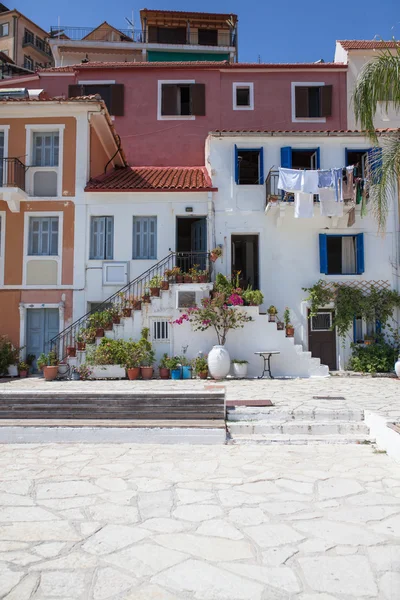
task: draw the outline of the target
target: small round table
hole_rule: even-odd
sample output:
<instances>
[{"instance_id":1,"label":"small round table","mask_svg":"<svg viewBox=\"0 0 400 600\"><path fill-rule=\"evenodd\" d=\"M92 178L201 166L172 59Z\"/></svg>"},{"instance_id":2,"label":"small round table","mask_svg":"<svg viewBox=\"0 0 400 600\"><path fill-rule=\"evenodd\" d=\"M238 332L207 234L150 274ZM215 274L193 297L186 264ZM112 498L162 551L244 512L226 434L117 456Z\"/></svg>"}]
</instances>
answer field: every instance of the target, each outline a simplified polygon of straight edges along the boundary
<instances>
[{"instance_id":1,"label":"small round table","mask_svg":"<svg viewBox=\"0 0 400 600\"><path fill-rule=\"evenodd\" d=\"M273 350L271 351L263 351L255 352L254 354L262 357L264 362L263 365L263 371L261 375L257 378L260 379L264 378L265 374L268 373L269 377L269 378L274 379L271 372L271 367L270 362L272 354L273 355L279 355L281 351L277 351Z\"/></svg>"}]
</instances>

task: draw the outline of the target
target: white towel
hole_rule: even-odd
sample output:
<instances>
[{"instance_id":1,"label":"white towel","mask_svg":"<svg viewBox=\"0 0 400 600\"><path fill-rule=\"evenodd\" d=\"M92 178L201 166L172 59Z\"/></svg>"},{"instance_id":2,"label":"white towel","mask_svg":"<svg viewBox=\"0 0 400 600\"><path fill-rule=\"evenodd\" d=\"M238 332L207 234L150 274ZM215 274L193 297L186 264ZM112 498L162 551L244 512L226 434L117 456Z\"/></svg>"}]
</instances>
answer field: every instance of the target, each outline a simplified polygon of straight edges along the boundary
<instances>
[{"instance_id":1,"label":"white towel","mask_svg":"<svg viewBox=\"0 0 400 600\"><path fill-rule=\"evenodd\" d=\"M319 190L320 210L321 216L330 217L343 217L343 202L337 202L336 199L335 188L320 188Z\"/></svg>"},{"instance_id":2,"label":"white towel","mask_svg":"<svg viewBox=\"0 0 400 600\"><path fill-rule=\"evenodd\" d=\"M317 170L303 170L302 186L301 191L306 193L315 194L319 193L318 183L319 179L319 175Z\"/></svg>"},{"instance_id":3,"label":"white towel","mask_svg":"<svg viewBox=\"0 0 400 600\"><path fill-rule=\"evenodd\" d=\"M294 195L294 214L295 218L312 218L314 215L314 203L313 194L309 194L301 192L296 192Z\"/></svg>"},{"instance_id":4,"label":"white towel","mask_svg":"<svg viewBox=\"0 0 400 600\"><path fill-rule=\"evenodd\" d=\"M286 192L293 192L302 190L302 171L293 169L279 168L279 172L278 189L283 190Z\"/></svg>"}]
</instances>

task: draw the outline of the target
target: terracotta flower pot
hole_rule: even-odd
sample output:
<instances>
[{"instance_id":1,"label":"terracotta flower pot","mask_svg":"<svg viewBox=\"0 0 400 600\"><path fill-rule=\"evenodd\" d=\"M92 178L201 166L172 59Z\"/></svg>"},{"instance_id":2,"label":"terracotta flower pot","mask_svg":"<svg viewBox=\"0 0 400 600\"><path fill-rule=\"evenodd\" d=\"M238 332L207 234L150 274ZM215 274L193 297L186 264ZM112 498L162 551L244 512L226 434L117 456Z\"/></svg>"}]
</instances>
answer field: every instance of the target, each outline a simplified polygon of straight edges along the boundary
<instances>
[{"instance_id":1,"label":"terracotta flower pot","mask_svg":"<svg viewBox=\"0 0 400 600\"><path fill-rule=\"evenodd\" d=\"M131 315L132 309L130 308L124 308L122 311L124 317L130 317Z\"/></svg>"},{"instance_id":2,"label":"terracotta flower pot","mask_svg":"<svg viewBox=\"0 0 400 600\"><path fill-rule=\"evenodd\" d=\"M75 346L67 346L67 356L70 357L76 357L76 350Z\"/></svg>"},{"instance_id":3,"label":"terracotta flower pot","mask_svg":"<svg viewBox=\"0 0 400 600\"><path fill-rule=\"evenodd\" d=\"M210 260L213 262L217 262L215 261L219 258L218 257L216 254L212 253L210 255Z\"/></svg>"},{"instance_id":4,"label":"terracotta flower pot","mask_svg":"<svg viewBox=\"0 0 400 600\"><path fill-rule=\"evenodd\" d=\"M176 278L176 283L178 284L183 283L184 279L183 275L177 275Z\"/></svg>"},{"instance_id":5,"label":"terracotta flower pot","mask_svg":"<svg viewBox=\"0 0 400 600\"><path fill-rule=\"evenodd\" d=\"M51 381L56 379L58 372L58 366L45 366L44 365L43 370L44 377L46 381Z\"/></svg>"},{"instance_id":6,"label":"terracotta flower pot","mask_svg":"<svg viewBox=\"0 0 400 600\"><path fill-rule=\"evenodd\" d=\"M155 288L150 288L150 295L155 297L159 297L160 295L160 288L158 287L153 287Z\"/></svg>"},{"instance_id":7,"label":"terracotta flower pot","mask_svg":"<svg viewBox=\"0 0 400 600\"><path fill-rule=\"evenodd\" d=\"M195 283L199 283L199 277L198 275L194 275L193 277L192 275L192 282Z\"/></svg>"},{"instance_id":8,"label":"terracotta flower pot","mask_svg":"<svg viewBox=\"0 0 400 600\"><path fill-rule=\"evenodd\" d=\"M77 342L77 347L78 351L84 351L86 348L86 343L84 342Z\"/></svg>"},{"instance_id":9,"label":"terracotta flower pot","mask_svg":"<svg viewBox=\"0 0 400 600\"><path fill-rule=\"evenodd\" d=\"M114 324L120 324L120 317L118 316L116 316L112 318L113 325Z\"/></svg>"},{"instance_id":10,"label":"terracotta flower pot","mask_svg":"<svg viewBox=\"0 0 400 600\"><path fill-rule=\"evenodd\" d=\"M161 379L165 379L165 380L169 379L170 375L170 369L166 368L159 368L159 372L160 376Z\"/></svg>"},{"instance_id":11,"label":"terracotta flower pot","mask_svg":"<svg viewBox=\"0 0 400 600\"><path fill-rule=\"evenodd\" d=\"M104 337L104 328L97 328L96 331L96 337Z\"/></svg>"},{"instance_id":12,"label":"terracotta flower pot","mask_svg":"<svg viewBox=\"0 0 400 600\"><path fill-rule=\"evenodd\" d=\"M161 284L161 288L164 292L165 291L169 290L169 282L167 281L162 281Z\"/></svg>"},{"instance_id":13,"label":"terracotta flower pot","mask_svg":"<svg viewBox=\"0 0 400 600\"><path fill-rule=\"evenodd\" d=\"M277 325L277 330L284 330L284 324L283 322L279 322L278 320Z\"/></svg>"},{"instance_id":14,"label":"terracotta flower pot","mask_svg":"<svg viewBox=\"0 0 400 600\"><path fill-rule=\"evenodd\" d=\"M152 378L154 369L151 367L145 366L147 367L142 367L140 368L141 372L141 375L143 379L148 380Z\"/></svg>"},{"instance_id":15,"label":"terracotta flower pot","mask_svg":"<svg viewBox=\"0 0 400 600\"><path fill-rule=\"evenodd\" d=\"M206 275L200 275L198 279L199 279L199 283L207 283L208 281L208 276Z\"/></svg>"},{"instance_id":16,"label":"terracotta flower pot","mask_svg":"<svg viewBox=\"0 0 400 600\"><path fill-rule=\"evenodd\" d=\"M19 376L20 378L24 378L28 377L28 371L24 370L20 370L22 371L19 371Z\"/></svg>"},{"instance_id":17,"label":"terracotta flower pot","mask_svg":"<svg viewBox=\"0 0 400 600\"><path fill-rule=\"evenodd\" d=\"M202 371L204 372L199 372L198 374L200 379L204 379L203 380L207 379L208 375L208 371Z\"/></svg>"},{"instance_id":18,"label":"terracotta flower pot","mask_svg":"<svg viewBox=\"0 0 400 600\"><path fill-rule=\"evenodd\" d=\"M136 367L132 368L129 368L125 371L127 371L127 375L129 380L135 380L139 378L140 372L140 367Z\"/></svg>"},{"instance_id":19,"label":"terracotta flower pot","mask_svg":"<svg viewBox=\"0 0 400 600\"><path fill-rule=\"evenodd\" d=\"M144 296L143 294L142 301L144 303L150 303L150 295L146 294Z\"/></svg>"},{"instance_id":20,"label":"terracotta flower pot","mask_svg":"<svg viewBox=\"0 0 400 600\"><path fill-rule=\"evenodd\" d=\"M193 280L191 276L185 275L183 279L184 279L184 283L192 283Z\"/></svg>"},{"instance_id":21,"label":"terracotta flower pot","mask_svg":"<svg viewBox=\"0 0 400 600\"><path fill-rule=\"evenodd\" d=\"M269 322L275 322L276 320L276 314L268 314L268 318Z\"/></svg>"},{"instance_id":22,"label":"terracotta flower pot","mask_svg":"<svg viewBox=\"0 0 400 600\"><path fill-rule=\"evenodd\" d=\"M111 331L113 328L113 323L111 322L104 326L104 331Z\"/></svg>"},{"instance_id":23,"label":"terracotta flower pot","mask_svg":"<svg viewBox=\"0 0 400 600\"><path fill-rule=\"evenodd\" d=\"M142 302L140 301L135 301L133 305L133 310L136 311L140 311L141 309Z\"/></svg>"},{"instance_id":24,"label":"terracotta flower pot","mask_svg":"<svg viewBox=\"0 0 400 600\"><path fill-rule=\"evenodd\" d=\"M286 327L286 337L294 337L294 327Z\"/></svg>"}]
</instances>

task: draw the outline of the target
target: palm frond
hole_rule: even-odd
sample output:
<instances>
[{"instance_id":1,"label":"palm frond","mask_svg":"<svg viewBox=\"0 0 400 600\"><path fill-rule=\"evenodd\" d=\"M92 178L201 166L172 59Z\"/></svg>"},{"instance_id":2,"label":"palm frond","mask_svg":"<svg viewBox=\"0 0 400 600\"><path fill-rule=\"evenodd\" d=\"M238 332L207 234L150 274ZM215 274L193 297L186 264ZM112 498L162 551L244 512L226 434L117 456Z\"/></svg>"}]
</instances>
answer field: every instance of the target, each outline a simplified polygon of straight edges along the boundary
<instances>
[{"instance_id":1,"label":"palm frond","mask_svg":"<svg viewBox=\"0 0 400 600\"><path fill-rule=\"evenodd\" d=\"M371 186L370 187L370 201L372 212L377 221L379 231L383 234L386 228L386 223L389 209L396 196L398 183L400 176L400 134L381 137L382 154L376 152L369 166Z\"/></svg>"}]
</instances>

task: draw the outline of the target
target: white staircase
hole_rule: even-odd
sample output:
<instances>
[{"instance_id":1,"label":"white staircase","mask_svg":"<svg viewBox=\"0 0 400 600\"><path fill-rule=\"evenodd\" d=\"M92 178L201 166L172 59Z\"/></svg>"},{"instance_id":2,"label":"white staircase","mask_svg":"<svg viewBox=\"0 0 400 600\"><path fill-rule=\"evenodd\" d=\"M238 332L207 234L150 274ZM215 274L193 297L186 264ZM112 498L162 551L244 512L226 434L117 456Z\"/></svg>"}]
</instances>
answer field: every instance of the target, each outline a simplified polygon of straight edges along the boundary
<instances>
[{"instance_id":1,"label":"white staircase","mask_svg":"<svg viewBox=\"0 0 400 600\"><path fill-rule=\"evenodd\" d=\"M364 422L364 414L362 410L335 409L325 409L295 410L271 407L236 407L227 409L227 425L230 444L288 444L292 445L313 444L333 444L370 443L374 441L369 435L369 429Z\"/></svg>"}]
</instances>

